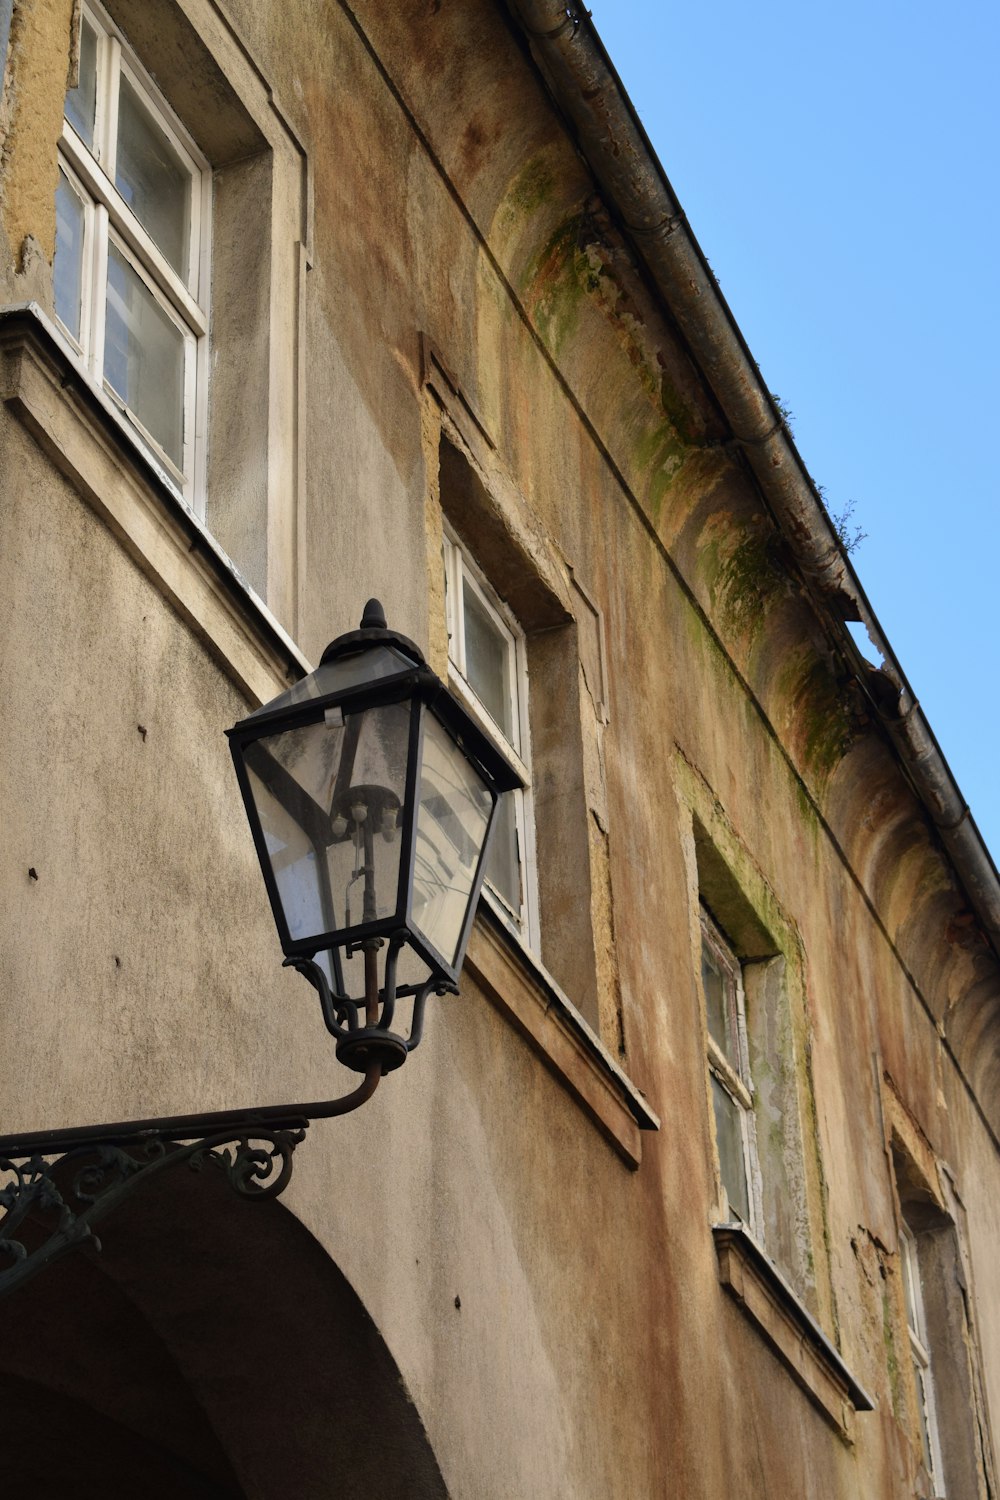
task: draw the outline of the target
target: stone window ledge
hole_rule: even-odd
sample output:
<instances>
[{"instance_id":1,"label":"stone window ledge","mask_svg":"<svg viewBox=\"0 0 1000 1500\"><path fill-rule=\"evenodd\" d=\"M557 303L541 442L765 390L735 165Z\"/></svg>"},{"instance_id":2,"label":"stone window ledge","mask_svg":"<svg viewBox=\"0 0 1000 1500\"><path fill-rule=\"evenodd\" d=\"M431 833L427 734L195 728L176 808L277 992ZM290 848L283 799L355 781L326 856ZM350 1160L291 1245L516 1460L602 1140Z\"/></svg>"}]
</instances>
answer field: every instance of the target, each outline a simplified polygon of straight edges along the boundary
<instances>
[{"instance_id":1,"label":"stone window ledge","mask_svg":"<svg viewBox=\"0 0 1000 1500\"><path fill-rule=\"evenodd\" d=\"M802 1304L796 1293L739 1222L712 1226L721 1283L817 1407L847 1441L851 1441L854 1412L874 1410L874 1402L847 1367L839 1353Z\"/></svg>"},{"instance_id":2,"label":"stone window ledge","mask_svg":"<svg viewBox=\"0 0 1000 1500\"><path fill-rule=\"evenodd\" d=\"M641 1130L659 1130L659 1119L581 1015L537 961L513 937L485 900L481 900L465 961L465 971L483 995L518 1032L630 1168L637 1169L641 1160Z\"/></svg>"},{"instance_id":3,"label":"stone window ledge","mask_svg":"<svg viewBox=\"0 0 1000 1500\"><path fill-rule=\"evenodd\" d=\"M42 450L116 536L145 574L152 579L254 706L274 696L311 669L303 655L189 506L143 441L108 398L93 386L70 344L36 302L0 308L0 401L27 429Z\"/></svg>"}]
</instances>

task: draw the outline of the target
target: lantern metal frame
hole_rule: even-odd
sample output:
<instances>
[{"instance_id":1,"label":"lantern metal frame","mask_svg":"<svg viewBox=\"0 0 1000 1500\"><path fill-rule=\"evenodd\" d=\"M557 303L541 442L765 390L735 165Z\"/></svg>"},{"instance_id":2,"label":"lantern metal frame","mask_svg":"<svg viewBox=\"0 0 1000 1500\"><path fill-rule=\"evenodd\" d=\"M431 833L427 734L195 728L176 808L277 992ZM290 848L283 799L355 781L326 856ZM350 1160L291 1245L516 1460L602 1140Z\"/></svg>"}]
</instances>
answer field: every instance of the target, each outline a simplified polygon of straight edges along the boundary
<instances>
[{"instance_id":1,"label":"lantern metal frame","mask_svg":"<svg viewBox=\"0 0 1000 1500\"><path fill-rule=\"evenodd\" d=\"M355 1090L337 1099L83 1126L0 1138L0 1281L0 1296L14 1290L70 1250L86 1244L102 1248L93 1227L127 1196L174 1164L218 1172L241 1197L259 1200L279 1196L291 1178L293 1153L312 1122L350 1113L371 1099L383 1076L400 1065L421 1040L425 1005L430 993L455 993L480 890L495 816L489 820L453 959L440 954L412 922L415 837L410 837L405 871L401 862L395 917L366 922L351 931L349 942L326 944L325 937L338 938L337 928L318 941L296 942L288 932L242 759L242 750L265 735L321 721L329 711L375 707L408 699L422 703L425 712L411 715L405 803L413 820L426 712L433 714L481 775L493 797L493 815L499 794L521 783L515 771L425 662L414 642L388 629L379 601L370 600L359 629L337 638L324 652L318 673L326 663L381 645L392 646L404 659L400 673L270 712L267 705L227 732L286 963L301 972L319 992L324 1022L336 1040L338 1061L364 1075ZM358 999L345 993L339 947L364 953L365 993ZM398 955L409 943L431 972L422 984L396 984ZM391 1031L397 1000L413 996L412 1024L405 1038ZM333 986L315 957L330 952ZM387 942L382 986L378 980L378 951ZM397 919L403 903L405 922Z\"/></svg>"}]
</instances>

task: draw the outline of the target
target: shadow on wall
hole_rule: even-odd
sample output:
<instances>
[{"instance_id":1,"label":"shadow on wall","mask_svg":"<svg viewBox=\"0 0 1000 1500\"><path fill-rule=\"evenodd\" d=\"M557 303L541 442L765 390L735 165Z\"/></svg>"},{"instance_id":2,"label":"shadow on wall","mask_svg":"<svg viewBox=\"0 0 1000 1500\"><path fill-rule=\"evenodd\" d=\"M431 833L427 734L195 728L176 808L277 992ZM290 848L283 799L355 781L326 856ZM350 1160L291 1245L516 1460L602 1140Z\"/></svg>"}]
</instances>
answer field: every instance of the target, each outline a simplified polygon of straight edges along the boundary
<instances>
[{"instance_id":1,"label":"shadow on wall","mask_svg":"<svg viewBox=\"0 0 1000 1500\"><path fill-rule=\"evenodd\" d=\"M3 1488L41 1500L177 1500L285 1500L337 1495L342 1500L447 1500L447 1492L419 1417L379 1331L339 1270L300 1222L276 1202L246 1203L219 1180L179 1169L120 1207L103 1225L105 1250L73 1253L4 1301L0 1358L0 1410L4 1415Z\"/></svg>"}]
</instances>

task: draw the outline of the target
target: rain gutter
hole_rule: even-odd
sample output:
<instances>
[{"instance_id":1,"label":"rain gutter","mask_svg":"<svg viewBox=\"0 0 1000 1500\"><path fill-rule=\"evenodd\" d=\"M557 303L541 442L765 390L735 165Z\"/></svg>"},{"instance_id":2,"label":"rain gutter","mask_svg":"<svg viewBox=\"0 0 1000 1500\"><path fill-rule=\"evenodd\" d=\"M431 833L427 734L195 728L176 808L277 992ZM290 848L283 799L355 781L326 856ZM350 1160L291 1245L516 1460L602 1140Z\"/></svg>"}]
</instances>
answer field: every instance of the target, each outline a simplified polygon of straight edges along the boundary
<instances>
[{"instance_id":1,"label":"rain gutter","mask_svg":"<svg viewBox=\"0 0 1000 1500\"><path fill-rule=\"evenodd\" d=\"M845 653L879 722L887 729L911 786L925 806L995 952L1000 958L1000 877L940 747L881 628L822 501L692 230L629 98L586 10L552 0L508 0L509 9L526 37L532 57L576 135L579 146L602 189L616 207L629 236L714 395L791 549L817 604L839 629ZM862 623L879 662L871 663L845 626L848 620Z\"/></svg>"}]
</instances>

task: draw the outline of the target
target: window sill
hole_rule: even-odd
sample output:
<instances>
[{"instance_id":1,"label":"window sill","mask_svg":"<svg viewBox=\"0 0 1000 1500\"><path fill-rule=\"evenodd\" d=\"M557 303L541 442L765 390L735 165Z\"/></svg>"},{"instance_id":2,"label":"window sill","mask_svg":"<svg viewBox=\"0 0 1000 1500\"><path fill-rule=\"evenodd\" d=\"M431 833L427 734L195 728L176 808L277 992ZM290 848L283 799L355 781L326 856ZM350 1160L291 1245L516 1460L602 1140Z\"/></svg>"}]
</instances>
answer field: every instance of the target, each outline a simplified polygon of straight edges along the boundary
<instances>
[{"instance_id":1,"label":"window sill","mask_svg":"<svg viewBox=\"0 0 1000 1500\"><path fill-rule=\"evenodd\" d=\"M465 970L486 998L520 1034L630 1168L637 1169L641 1160L641 1130L659 1130L659 1119L580 1014L530 953L522 947L485 900L481 900L465 961Z\"/></svg>"},{"instance_id":2,"label":"window sill","mask_svg":"<svg viewBox=\"0 0 1000 1500\"><path fill-rule=\"evenodd\" d=\"M297 647L184 500L177 487L112 401L92 384L70 343L36 303L25 303L0 309L0 402L20 420L44 452L117 537L142 570L151 578L255 706L270 699L311 669Z\"/></svg>"},{"instance_id":3,"label":"window sill","mask_svg":"<svg viewBox=\"0 0 1000 1500\"><path fill-rule=\"evenodd\" d=\"M851 1441L854 1412L874 1410L874 1401L852 1375L830 1340L803 1306L793 1289L740 1223L724 1223L713 1226L713 1236L718 1262L720 1282L755 1326L806 1393L846 1441Z\"/></svg>"}]
</instances>

